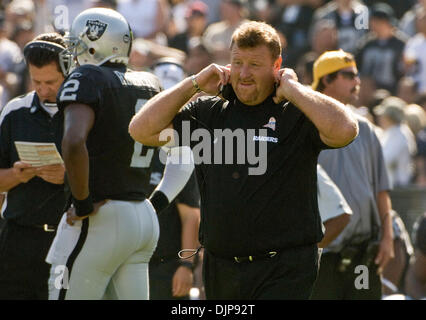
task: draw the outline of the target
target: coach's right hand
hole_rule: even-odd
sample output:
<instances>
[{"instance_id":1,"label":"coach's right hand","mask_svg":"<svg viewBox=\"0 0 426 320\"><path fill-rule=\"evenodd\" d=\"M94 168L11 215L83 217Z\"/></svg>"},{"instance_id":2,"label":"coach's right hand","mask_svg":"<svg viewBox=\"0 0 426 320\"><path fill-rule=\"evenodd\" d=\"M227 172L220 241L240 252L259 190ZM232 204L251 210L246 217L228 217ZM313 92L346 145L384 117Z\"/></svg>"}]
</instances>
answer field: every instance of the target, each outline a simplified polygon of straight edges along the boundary
<instances>
[{"instance_id":1,"label":"coach's right hand","mask_svg":"<svg viewBox=\"0 0 426 320\"><path fill-rule=\"evenodd\" d=\"M195 74L196 81L201 90L209 94L215 95L219 93L220 87L221 85L225 85L228 83L230 76L230 65L223 66L216 64L211 64L202 70L196 75Z\"/></svg>"},{"instance_id":2,"label":"coach's right hand","mask_svg":"<svg viewBox=\"0 0 426 320\"><path fill-rule=\"evenodd\" d=\"M33 165L20 161L18 161L13 164L13 171L16 177L21 183L25 183L32 179L36 174L36 172L37 168L33 167L31 166Z\"/></svg>"}]
</instances>

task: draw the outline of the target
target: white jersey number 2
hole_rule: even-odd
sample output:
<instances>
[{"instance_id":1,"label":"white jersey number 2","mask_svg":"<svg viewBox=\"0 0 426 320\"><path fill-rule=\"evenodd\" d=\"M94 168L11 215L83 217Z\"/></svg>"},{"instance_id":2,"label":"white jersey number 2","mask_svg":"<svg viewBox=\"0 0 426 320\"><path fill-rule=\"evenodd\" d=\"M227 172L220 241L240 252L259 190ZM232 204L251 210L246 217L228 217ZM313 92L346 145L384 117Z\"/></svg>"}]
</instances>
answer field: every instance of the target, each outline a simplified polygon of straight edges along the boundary
<instances>
[{"instance_id":1,"label":"white jersey number 2","mask_svg":"<svg viewBox=\"0 0 426 320\"><path fill-rule=\"evenodd\" d=\"M133 167L144 168L146 168L151 167L150 166L154 152L154 149L150 148L147 147L138 142L134 142L134 151L132 157L130 166ZM146 99L138 99L135 105L135 115L148 100ZM147 148L146 153L147 154L143 154L144 148L143 150L144 147Z\"/></svg>"}]
</instances>

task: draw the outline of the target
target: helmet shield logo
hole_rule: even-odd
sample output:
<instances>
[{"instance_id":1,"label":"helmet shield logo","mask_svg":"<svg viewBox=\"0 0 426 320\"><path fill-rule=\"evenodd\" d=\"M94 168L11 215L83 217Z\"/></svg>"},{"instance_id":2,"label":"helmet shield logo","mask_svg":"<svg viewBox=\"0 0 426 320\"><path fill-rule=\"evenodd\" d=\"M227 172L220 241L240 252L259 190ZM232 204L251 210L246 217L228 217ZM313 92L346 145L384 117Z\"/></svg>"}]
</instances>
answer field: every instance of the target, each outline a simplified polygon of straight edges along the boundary
<instances>
[{"instance_id":1,"label":"helmet shield logo","mask_svg":"<svg viewBox=\"0 0 426 320\"><path fill-rule=\"evenodd\" d=\"M88 20L86 24L87 30L86 29L86 34L89 40L93 41L97 40L102 36L106 29L107 25L106 23L101 22L98 20Z\"/></svg>"}]
</instances>

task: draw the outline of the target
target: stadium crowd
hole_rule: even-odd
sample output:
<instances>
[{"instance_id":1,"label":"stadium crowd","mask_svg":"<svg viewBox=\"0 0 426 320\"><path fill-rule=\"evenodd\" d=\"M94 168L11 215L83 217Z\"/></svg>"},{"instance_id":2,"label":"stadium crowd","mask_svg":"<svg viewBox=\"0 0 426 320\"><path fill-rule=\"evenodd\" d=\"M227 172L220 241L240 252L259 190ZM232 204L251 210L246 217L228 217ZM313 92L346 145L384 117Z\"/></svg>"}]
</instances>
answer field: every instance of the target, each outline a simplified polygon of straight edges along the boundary
<instances>
[{"instance_id":1,"label":"stadium crowd","mask_svg":"<svg viewBox=\"0 0 426 320\"><path fill-rule=\"evenodd\" d=\"M426 188L426 0L390 0L386 1L360 0L73 0L14 0L2 2L0 8L0 112L9 100L33 89L25 63L23 47L39 34L56 31L62 33L67 31L75 17L82 11L91 7L104 7L116 9L128 20L135 37L129 61L129 68L140 71L152 71L157 64L167 61L179 67L177 72L157 74L162 80L173 84L190 75L196 74L211 63L228 64L230 56L229 46L234 30L244 22L250 20L266 21L279 32L283 49L283 66L294 69L301 83L310 86L314 79L312 71L315 60L326 51L342 49L355 57L360 79L360 93L353 109L373 123L383 148L383 154L389 179L394 189L410 187Z\"/></svg>"},{"instance_id":2,"label":"stadium crowd","mask_svg":"<svg viewBox=\"0 0 426 320\"><path fill-rule=\"evenodd\" d=\"M361 79L360 97L356 104L357 110L375 123L382 138L387 165L395 186L417 185L426 187L426 60L424 53L426 49L426 0L386 1L387 5L377 6L378 1L338 0L209 0L201 1L183 0L108 1L15 0L2 2L0 18L0 107L12 98L28 91L30 84L22 53L23 46L41 32L66 31L76 14L92 6L114 8L128 20L133 30L135 38L129 65L135 70L149 70L160 57L172 57L180 64L187 75L195 74L210 63L227 64L229 59L229 44L232 33L246 19L262 20L274 26L280 33L283 46L283 67L295 68L300 82L309 86L312 82L312 67L315 60L323 52L340 48L355 55ZM373 110L387 96L400 97L396 106ZM398 139L393 139L398 133L392 127L401 124L403 135Z\"/></svg>"}]
</instances>

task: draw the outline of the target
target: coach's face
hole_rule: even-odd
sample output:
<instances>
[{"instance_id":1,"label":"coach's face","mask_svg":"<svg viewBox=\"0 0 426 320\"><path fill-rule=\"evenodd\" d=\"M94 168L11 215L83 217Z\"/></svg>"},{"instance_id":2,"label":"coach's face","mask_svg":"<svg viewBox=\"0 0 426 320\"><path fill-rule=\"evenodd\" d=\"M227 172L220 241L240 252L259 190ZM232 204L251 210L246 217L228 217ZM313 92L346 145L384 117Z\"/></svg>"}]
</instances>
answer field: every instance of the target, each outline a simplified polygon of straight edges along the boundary
<instances>
[{"instance_id":1,"label":"coach's face","mask_svg":"<svg viewBox=\"0 0 426 320\"><path fill-rule=\"evenodd\" d=\"M56 62L51 63L46 65L39 68L29 63L29 72L32 83L37 94L41 102L46 102L55 103L57 93L64 79L63 73L59 71Z\"/></svg>"},{"instance_id":2,"label":"coach's face","mask_svg":"<svg viewBox=\"0 0 426 320\"><path fill-rule=\"evenodd\" d=\"M246 105L256 105L262 102L273 92L275 80L281 65L282 58L273 59L269 49L264 44L253 48L240 48L234 44L231 51L231 65L230 80L233 88L239 100Z\"/></svg>"}]
</instances>

